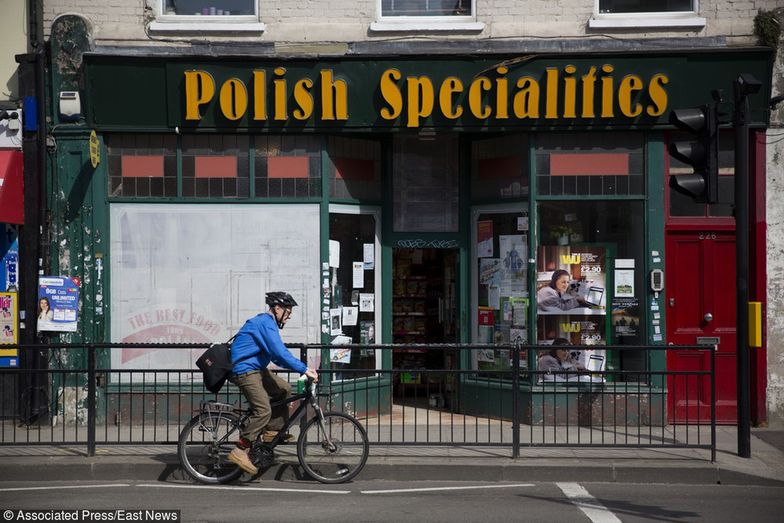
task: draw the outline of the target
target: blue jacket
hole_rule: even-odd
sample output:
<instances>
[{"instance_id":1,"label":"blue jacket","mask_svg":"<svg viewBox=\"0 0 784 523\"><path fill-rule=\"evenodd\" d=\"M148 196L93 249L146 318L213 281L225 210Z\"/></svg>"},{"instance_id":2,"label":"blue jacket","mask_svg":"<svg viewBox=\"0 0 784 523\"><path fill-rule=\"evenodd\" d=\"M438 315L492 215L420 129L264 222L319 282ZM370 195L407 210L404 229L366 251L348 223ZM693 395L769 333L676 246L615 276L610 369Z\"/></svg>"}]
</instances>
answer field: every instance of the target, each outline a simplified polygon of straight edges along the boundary
<instances>
[{"instance_id":1,"label":"blue jacket","mask_svg":"<svg viewBox=\"0 0 784 523\"><path fill-rule=\"evenodd\" d=\"M272 362L279 366L304 374L308 367L293 356L285 346L281 338L277 324L272 314L266 312L249 319L238 332L231 346L231 354L233 366L233 375L239 375L256 370L263 370Z\"/></svg>"}]
</instances>

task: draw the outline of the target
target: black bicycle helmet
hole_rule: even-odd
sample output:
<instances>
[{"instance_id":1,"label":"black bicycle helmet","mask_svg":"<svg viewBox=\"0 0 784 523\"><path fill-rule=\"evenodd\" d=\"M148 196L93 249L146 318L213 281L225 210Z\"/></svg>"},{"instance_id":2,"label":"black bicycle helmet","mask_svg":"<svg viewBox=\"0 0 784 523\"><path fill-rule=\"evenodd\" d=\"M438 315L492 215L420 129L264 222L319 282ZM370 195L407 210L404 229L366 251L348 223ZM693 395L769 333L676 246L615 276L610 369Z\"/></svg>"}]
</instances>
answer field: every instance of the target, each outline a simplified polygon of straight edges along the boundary
<instances>
[{"instance_id":1,"label":"black bicycle helmet","mask_svg":"<svg viewBox=\"0 0 784 523\"><path fill-rule=\"evenodd\" d=\"M271 308L278 305L284 308L291 308L298 305L291 295L285 292L268 292L265 297L265 301L267 305Z\"/></svg>"}]
</instances>

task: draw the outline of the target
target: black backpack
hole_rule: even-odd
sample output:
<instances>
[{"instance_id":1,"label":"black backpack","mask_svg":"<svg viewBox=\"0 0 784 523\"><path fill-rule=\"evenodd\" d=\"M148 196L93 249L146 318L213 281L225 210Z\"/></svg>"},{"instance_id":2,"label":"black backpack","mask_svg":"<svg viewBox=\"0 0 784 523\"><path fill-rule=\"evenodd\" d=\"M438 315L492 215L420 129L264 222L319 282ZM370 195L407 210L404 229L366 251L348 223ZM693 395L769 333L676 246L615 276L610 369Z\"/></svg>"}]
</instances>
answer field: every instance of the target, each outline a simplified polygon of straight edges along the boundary
<instances>
[{"instance_id":1,"label":"black backpack","mask_svg":"<svg viewBox=\"0 0 784 523\"><path fill-rule=\"evenodd\" d=\"M203 372L203 381L207 390L212 393L216 393L220 391L231 373L233 368L233 364L231 360L231 343L234 338L234 336L225 343L212 344L196 361L196 365Z\"/></svg>"}]
</instances>

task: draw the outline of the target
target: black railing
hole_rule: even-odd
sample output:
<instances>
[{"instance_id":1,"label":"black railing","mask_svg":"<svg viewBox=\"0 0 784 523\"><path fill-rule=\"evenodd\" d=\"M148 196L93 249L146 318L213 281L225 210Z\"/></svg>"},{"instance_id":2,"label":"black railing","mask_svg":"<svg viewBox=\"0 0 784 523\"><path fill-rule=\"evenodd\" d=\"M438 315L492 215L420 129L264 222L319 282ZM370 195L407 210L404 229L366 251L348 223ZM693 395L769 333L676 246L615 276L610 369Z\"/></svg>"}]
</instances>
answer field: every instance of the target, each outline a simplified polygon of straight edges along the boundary
<instances>
[{"instance_id":1,"label":"black railing","mask_svg":"<svg viewBox=\"0 0 784 523\"><path fill-rule=\"evenodd\" d=\"M546 372L536 369L537 354L552 347L540 345L406 345L350 346L373 356L384 352L449 350L461 357L452 369L356 368L324 359L320 368L323 407L351 413L364 423L372 444L383 446L489 446L510 448L512 457L518 457L521 447L566 447L703 448L711 450L711 460L715 462L715 360L712 346L573 346L569 350L600 349L620 355L629 352L664 355L667 350L708 351L709 369L682 371L649 371L649 357L635 359L641 369ZM130 370L97 367L96 350L139 349L205 349L207 344L97 344L18 345L19 350L48 351L51 368L38 370L0 369L0 445L87 445L89 456L94 454L97 445L175 444L181 427L194 415L203 399L212 398L240 405L244 400L236 387L229 383L218 395L205 391L198 368ZM336 346L291 344L305 362L308 353L328 354ZM500 355L503 364L481 365L476 362L479 350L484 354L482 363L488 364L489 354ZM32 398L42 398L33 406Z\"/></svg>"}]
</instances>

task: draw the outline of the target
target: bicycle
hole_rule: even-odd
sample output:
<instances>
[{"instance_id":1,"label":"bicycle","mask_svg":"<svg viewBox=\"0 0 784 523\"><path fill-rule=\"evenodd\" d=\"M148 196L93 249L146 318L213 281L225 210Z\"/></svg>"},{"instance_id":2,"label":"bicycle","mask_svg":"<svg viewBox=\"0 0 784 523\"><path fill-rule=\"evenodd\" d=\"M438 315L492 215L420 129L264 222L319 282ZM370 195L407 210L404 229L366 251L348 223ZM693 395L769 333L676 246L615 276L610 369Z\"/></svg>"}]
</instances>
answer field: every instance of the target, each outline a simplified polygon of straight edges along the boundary
<instances>
[{"instance_id":1,"label":"bicycle","mask_svg":"<svg viewBox=\"0 0 784 523\"><path fill-rule=\"evenodd\" d=\"M341 483L353 479L364 468L369 452L369 444L366 432L357 419L347 414L338 412L323 412L318 403L316 384L308 380L303 392L294 394L284 400L273 402L272 406L287 405L296 401L301 401L296 410L271 442L263 442L260 437L252 444L249 458L261 470L268 468L275 462L274 448L283 441L285 436L310 405L316 413L300 431L296 444L296 452L299 463L309 476L322 483ZM185 425L178 438L178 454L181 465L188 474L197 481L210 484L221 484L237 480L244 471L228 459L228 455L234 446L242 428L252 411L240 409L231 404L208 400L200 403L200 412Z\"/></svg>"}]
</instances>

